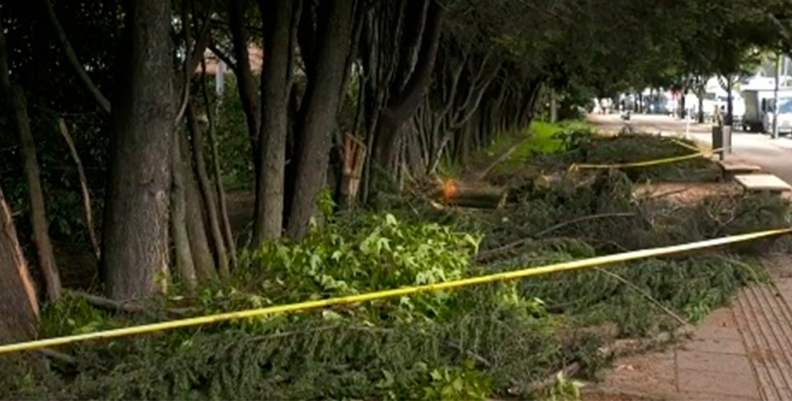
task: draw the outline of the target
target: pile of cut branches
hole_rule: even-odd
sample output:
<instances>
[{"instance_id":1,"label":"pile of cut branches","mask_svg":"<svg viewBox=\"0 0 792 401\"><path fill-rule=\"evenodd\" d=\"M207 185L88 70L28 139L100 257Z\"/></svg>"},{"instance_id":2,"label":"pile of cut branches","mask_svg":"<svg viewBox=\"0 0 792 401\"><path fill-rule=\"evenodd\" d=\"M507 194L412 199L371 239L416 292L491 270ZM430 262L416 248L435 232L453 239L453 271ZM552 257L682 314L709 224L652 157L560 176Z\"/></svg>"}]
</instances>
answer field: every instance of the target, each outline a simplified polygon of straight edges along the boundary
<instances>
[{"instance_id":1,"label":"pile of cut branches","mask_svg":"<svg viewBox=\"0 0 792 401\"><path fill-rule=\"evenodd\" d=\"M529 164L543 169L558 170L566 168L573 164L597 164L604 165L643 162L695 154L696 144L688 140L664 136L625 132L615 136L597 136L584 133L571 132L564 134L569 137L569 150L564 153L533 157L525 161ZM675 182L714 182L720 178L720 172L716 165L704 156L672 163L640 167L625 167L620 169L634 182L652 181Z\"/></svg>"}]
</instances>

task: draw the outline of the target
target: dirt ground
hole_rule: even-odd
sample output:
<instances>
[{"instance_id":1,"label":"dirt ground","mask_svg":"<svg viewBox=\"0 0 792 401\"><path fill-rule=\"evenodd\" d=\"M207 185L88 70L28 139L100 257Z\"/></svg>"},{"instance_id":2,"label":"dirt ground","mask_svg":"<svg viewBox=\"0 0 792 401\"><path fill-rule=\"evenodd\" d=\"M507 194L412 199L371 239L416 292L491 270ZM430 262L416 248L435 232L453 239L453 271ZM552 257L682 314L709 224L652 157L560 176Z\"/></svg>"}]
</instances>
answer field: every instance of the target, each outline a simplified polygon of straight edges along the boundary
<instances>
[{"instance_id":1,"label":"dirt ground","mask_svg":"<svg viewBox=\"0 0 792 401\"><path fill-rule=\"evenodd\" d=\"M652 198L665 198L669 200L681 203L696 203L709 196L717 195L730 196L739 194L742 190L737 184L731 183L653 183L649 184L636 184L634 187L634 195L639 198L651 197Z\"/></svg>"}]
</instances>

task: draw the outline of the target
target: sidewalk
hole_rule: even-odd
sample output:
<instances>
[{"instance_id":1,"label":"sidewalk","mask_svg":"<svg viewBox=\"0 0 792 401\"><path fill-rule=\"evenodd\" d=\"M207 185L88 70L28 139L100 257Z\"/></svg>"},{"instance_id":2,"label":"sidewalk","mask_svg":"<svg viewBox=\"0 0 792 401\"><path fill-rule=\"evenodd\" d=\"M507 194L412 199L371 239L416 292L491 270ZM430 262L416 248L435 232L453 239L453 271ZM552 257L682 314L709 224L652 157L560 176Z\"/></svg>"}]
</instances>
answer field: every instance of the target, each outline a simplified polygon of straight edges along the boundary
<instances>
[{"instance_id":1,"label":"sidewalk","mask_svg":"<svg viewBox=\"0 0 792 401\"><path fill-rule=\"evenodd\" d=\"M599 394L620 395L622 400L630 394L634 400L653 399L695 401L783 401L792 400L792 319L792 312L786 302L778 296L779 291L773 284L748 287L742 290L731 306L714 312L698 327L692 339L669 350L650 354L620 359L601 385L596 386ZM792 293L792 284L787 280L785 292Z\"/></svg>"},{"instance_id":2,"label":"sidewalk","mask_svg":"<svg viewBox=\"0 0 792 401\"><path fill-rule=\"evenodd\" d=\"M730 306L713 312L697 328L692 339L661 352L621 359L616 362L613 370L607 373L603 383L595 386L592 394L583 398L597 401L614 400L757 401L792 401L792 307L792 265L788 254L768 258L763 262L773 276L773 282L743 288ZM727 159L744 161L761 166L767 172L777 175L787 182L792 182L792 141L786 139L774 140L759 134L736 133L733 140L733 152ZM685 133L685 123L664 117L643 116L630 122L636 130L648 132ZM690 139L711 146L710 125L697 125L690 130ZM612 130L615 122L606 120L597 122Z\"/></svg>"}]
</instances>

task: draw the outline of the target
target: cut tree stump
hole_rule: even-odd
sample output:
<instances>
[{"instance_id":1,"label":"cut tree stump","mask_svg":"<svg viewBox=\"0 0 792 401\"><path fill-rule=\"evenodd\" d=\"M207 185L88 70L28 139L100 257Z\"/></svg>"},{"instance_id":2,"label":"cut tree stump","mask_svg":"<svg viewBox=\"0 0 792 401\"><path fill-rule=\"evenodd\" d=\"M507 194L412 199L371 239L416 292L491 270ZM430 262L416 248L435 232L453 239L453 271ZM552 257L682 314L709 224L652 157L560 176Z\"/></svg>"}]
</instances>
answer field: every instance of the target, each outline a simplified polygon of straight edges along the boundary
<instances>
[{"instance_id":1,"label":"cut tree stump","mask_svg":"<svg viewBox=\"0 0 792 401\"><path fill-rule=\"evenodd\" d=\"M467 184L460 183L450 180L440 184L432 197L441 203L446 205L460 207L486 209L497 209L502 207L506 202L508 191L502 188L498 188L481 185Z\"/></svg>"}]
</instances>

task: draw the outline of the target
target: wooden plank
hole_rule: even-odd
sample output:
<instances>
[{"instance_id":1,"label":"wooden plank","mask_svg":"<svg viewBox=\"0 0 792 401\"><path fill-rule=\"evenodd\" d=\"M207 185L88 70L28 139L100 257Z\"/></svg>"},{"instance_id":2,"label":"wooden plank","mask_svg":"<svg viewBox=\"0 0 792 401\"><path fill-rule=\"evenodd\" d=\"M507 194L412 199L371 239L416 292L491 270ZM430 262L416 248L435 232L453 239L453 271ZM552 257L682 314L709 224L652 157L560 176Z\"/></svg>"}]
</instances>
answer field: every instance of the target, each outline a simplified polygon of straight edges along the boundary
<instances>
[{"instance_id":1,"label":"wooden plank","mask_svg":"<svg viewBox=\"0 0 792 401\"><path fill-rule=\"evenodd\" d=\"M792 187L787 183L776 176L771 174L752 174L748 175L738 175L734 177L735 181L748 191L757 191L780 192L789 191Z\"/></svg>"}]
</instances>

